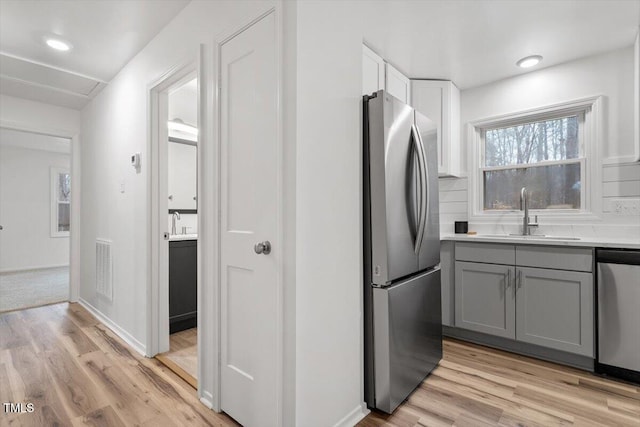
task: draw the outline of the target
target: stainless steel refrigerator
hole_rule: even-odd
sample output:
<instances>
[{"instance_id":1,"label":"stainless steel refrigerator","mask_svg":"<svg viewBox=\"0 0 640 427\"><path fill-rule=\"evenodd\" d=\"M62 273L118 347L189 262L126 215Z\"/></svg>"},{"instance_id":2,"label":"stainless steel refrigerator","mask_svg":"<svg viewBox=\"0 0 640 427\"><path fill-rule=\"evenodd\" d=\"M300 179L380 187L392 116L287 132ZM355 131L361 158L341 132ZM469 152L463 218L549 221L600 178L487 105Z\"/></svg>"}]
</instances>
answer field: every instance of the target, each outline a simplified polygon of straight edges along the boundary
<instances>
[{"instance_id":1,"label":"stainless steel refrigerator","mask_svg":"<svg viewBox=\"0 0 640 427\"><path fill-rule=\"evenodd\" d=\"M369 407L390 413L407 397L437 365L442 356L439 214L437 156L437 128L434 122L401 101L382 90L364 97L363 108L363 158L364 265L365 399Z\"/></svg>"}]
</instances>

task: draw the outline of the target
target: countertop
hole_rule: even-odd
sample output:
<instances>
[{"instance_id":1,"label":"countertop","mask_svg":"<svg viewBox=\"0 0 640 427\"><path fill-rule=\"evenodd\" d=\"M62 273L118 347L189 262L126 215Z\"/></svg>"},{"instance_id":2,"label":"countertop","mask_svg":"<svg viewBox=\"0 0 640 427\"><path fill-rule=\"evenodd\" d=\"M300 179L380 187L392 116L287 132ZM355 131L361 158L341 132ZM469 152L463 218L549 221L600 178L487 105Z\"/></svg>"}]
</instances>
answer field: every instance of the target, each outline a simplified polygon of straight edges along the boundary
<instances>
[{"instance_id":1,"label":"countertop","mask_svg":"<svg viewBox=\"0 0 640 427\"><path fill-rule=\"evenodd\" d=\"M475 235L459 234L445 234L441 236L441 240L473 242L501 243L522 244L553 246L588 247L618 248L631 249L640 249L640 242L636 239L610 238L600 237L580 237L580 240L558 240L529 238L492 236L479 234Z\"/></svg>"},{"instance_id":2,"label":"countertop","mask_svg":"<svg viewBox=\"0 0 640 427\"><path fill-rule=\"evenodd\" d=\"M198 236L197 234L183 234L181 235L172 235L169 237L169 241L178 241L193 240L197 240Z\"/></svg>"}]
</instances>

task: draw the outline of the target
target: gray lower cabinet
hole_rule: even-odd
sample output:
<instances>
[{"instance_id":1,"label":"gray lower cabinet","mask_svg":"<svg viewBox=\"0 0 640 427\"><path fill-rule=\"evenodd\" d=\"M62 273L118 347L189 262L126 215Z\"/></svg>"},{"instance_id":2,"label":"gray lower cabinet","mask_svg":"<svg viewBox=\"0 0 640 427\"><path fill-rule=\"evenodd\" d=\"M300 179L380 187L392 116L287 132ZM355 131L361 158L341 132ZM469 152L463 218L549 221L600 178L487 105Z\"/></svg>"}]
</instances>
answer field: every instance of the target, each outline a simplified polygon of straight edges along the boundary
<instances>
[{"instance_id":1,"label":"gray lower cabinet","mask_svg":"<svg viewBox=\"0 0 640 427\"><path fill-rule=\"evenodd\" d=\"M516 340L592 357L594 353L594 314L593 299L594 291L592 273L522 267L518 267L517 273L516 320Z\"/></svg>"},{"instance_id":2,"label":"gray lower cabinet","mask_svg":"<svg viewBox=\"0 0 640 427\"><path fill-rule=\"evenodd\" d=\"M594 358L594 287L592 269L592 250L584 248L530 247L522 245L467 243L455 243L455 283L454 288L455 312L455 327L528 343L587 357Z\"/></svg>"},{"instance_id":3,"label":"gray lower cabinet","mask_svg":"<svg viewBox=\"0 0 640 427\"><path fill-rule=\"evenodd\" d=\"M515 275L515 268L511 266L458 261L455 265L455 323L458 327L508 338L515 338L515 306L512 282Z\"/></svg>"},{"instance_id":4,"label":"gray lower cabinet","mask_svg":"<svg viewBox=\"0 0 640 427\"><path fill-rule=\"evenodd\" d=\"M169 315L170 333L173 333L192 328L197 327L197 240L186 240L182 241L169 241Z\"/></svg>"}]
</instances>

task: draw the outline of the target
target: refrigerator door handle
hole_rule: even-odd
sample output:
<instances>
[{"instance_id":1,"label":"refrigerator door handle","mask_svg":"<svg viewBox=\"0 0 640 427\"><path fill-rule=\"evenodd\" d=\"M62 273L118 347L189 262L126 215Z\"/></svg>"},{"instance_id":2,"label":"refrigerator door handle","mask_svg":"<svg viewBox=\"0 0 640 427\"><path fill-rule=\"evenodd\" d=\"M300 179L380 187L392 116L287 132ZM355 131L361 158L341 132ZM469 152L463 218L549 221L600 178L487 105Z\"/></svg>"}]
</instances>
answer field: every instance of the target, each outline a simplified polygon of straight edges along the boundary
<instances>
[{"instance_id":1,"label":"refrigerator door handle","mask_svg":"<svg viewBox=\"0 0 640 427\"><path fill-rule=\"evenodd\" d=\"M425 230L428 206L429 206L429 194L427 190L428 181L427 164L422 140L417 126L413 124L411 129L412 133L412 138L418 158L419 180L419 194L420 198L419 207L418 224L414 248L415 253L419 254L421 247Z\"/></svg>"},{"instance_id":2,"label":"refrigerator door handle","mask_svg":"<svg viewBox=\"0 0 640 427\"><path fill-rule=\"evenodd\" d=\"M426 154L426 149L419 129L416 123L416 132L419 138L419 139L424 167L423 166L424 180L424 191L423 198L426 200L423 212L423 230L421 239L421 243L424 236L426 226L428 217L430 210L430 191L431 185L429 175L429 165L427 161Z\"/></svg>"}]
</instances>

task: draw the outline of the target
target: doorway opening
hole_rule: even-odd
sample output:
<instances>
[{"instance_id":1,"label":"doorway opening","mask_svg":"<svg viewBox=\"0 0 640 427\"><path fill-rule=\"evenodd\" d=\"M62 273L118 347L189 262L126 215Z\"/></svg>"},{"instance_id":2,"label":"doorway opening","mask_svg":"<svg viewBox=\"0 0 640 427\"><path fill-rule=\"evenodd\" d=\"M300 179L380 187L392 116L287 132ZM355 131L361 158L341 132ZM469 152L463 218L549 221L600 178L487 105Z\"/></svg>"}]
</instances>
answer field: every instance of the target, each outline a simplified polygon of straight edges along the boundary
<instances>
[{"instance_id":1,"label":"doorway opening","mask_svg":"<svg viewBox=\"0 0 640 427\"><path fill-rule=\"evenodd\" d=\"M0 127L0 312L17 310L61 302L70 300L70 271L71 195L71 139L63 137Z\"/></svg>"},{"instance_id":2,"label":"doorway opening","mask_svg":"<svg viewBox=\"0 0 640 427\"><path fill-rule=\"evenodd\" d=\"M156 358L197 389L198 355L197 327L198 311L198 203L197 196L198 114L198 82L194 71L168 84L159 94L158 120L163 130L160 134L158 151L159 193L160 226L164 216L165 241L160 244L169 246L159 252L159 259L161 283L166 280L166 286L160 286L160 303L168 303L168 309L159 310L159 346Z\"/></svg>"}]
</instances>

